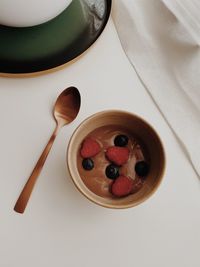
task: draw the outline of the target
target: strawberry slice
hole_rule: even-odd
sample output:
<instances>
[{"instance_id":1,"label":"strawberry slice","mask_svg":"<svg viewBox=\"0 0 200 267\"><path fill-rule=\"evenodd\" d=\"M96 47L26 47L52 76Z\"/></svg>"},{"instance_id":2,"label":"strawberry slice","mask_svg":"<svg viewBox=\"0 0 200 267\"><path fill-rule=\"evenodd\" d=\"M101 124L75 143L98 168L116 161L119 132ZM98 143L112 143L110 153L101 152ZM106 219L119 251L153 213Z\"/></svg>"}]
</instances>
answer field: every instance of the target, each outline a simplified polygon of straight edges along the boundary
<instances>
[{"instance_id":1,"label":"strawberry slice","mask_svg":"<svg viewBox=\"0 0 200 267\"><path fill-rule=\"evenodd\" d=\"M129 149L126 147L121 147L111 146L113 147L109 147L106 152L106 156L108 159L109 160L119 166L123 165L124 164L128 161L129 157Z\"/></svg>"},{"instance_id":2,"label":"strawberry slice","mask_svg":"<svg viewBox=\"0 0 200 267\"><path fill-rule=\"evenodd\" d=\"M89 137L87 138L83 141L80 153L83 158L88 158L96 156L100 151L101 149L100 144L95 140Z\"/></svg>"},{"instance_id":3,"label":"strawberry slice","mask_svg":"<svg viewBox=\"0 0 200 267\"><path fill-rule=\"evenodd\" d=\"M121 175L114 181L111 188L111 192L114 196L118 197L122 197L126 196L130 194L133 188L133 180L130 178L126 176Z\"/></svg>"}]
</instances>

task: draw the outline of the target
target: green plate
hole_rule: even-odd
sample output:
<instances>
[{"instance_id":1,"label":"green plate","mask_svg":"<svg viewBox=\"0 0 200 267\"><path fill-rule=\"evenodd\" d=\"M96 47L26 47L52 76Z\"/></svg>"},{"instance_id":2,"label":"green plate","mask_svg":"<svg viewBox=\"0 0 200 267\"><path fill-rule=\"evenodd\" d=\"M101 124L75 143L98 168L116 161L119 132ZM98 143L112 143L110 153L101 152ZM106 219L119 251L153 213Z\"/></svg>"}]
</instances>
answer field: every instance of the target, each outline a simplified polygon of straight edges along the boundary
<instances>
[{"instance_id":1,"label":"green plate","mask_svg":"<svg viewBox=\"0 0 200 267\"><path fill-rule=\"evenodd\" d=\"M86 50L95 42L102 32L108 20L111 9L111 0L74 0L70 6L58 16L52 20L38 26L22 28L7 27L0 24L0 74L29 74L53 69L57 67L65 64L80 55Z\"/></svg>"}]
</instances>

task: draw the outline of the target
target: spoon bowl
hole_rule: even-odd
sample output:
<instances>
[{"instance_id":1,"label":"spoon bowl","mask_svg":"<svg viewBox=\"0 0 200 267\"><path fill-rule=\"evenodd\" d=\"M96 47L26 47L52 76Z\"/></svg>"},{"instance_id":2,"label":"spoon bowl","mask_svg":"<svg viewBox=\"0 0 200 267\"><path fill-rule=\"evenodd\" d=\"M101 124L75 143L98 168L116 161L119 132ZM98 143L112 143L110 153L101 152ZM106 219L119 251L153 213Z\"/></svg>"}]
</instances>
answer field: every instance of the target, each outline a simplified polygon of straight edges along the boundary
<instances>
[{"instance_id":1,"label":"spoon bowl","mask_svg":"<svg viewBox=\"0 0 200 267\"><path fill-rule=\"evenodd\" d=\"M57 123L58 124L62 124L63 126L73 121L76 117L79 111L80 107L80 94L77 88L73 87L69 87L60 94L55 104L54 111L54 117Z\"/></svg>"}]
</instances>

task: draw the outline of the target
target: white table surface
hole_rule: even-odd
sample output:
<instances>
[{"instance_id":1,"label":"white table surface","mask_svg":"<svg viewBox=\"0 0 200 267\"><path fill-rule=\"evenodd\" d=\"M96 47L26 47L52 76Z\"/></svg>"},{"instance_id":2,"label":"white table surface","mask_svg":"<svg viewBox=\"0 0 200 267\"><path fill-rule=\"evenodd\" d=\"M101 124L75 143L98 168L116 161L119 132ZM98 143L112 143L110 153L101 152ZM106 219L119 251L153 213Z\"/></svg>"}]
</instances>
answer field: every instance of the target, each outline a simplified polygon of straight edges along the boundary
<instances>
[{"instance_id":1,"label":"white table surface","mask_svg":"<svg viewBox=\"0 0 200 267\"><path fill-rule=\"evenodd\" d=\"M173 135L138 79L127 59L121 47L113 24L110 20L103 34L92 48L79 60L63 70L47 75L34 78L12 79L0 78L0 120L1 124L0 155L0 267L67 267L100 267L104 266L121 267L170 267L200 267L199 251L200 243L200 184L198 179ZM158 131L164 143L167 157L167 166L164 179L159 189L150 199L139 206L125 210L111 210L100 207L90 202L81 195L74 186L68 174L65 160L67 144L72 133L76 127L83 119L97 111L114 108L127 110L139 114L151 123ZM72 85L76 86L81 92L82 104L79 116L72 124L63 128L57 138L40 176L24 215L17 214L12 210L18 196L55 126L51 113L54 102L58 94L65 88Z\"/></svg>"}]
</instances>

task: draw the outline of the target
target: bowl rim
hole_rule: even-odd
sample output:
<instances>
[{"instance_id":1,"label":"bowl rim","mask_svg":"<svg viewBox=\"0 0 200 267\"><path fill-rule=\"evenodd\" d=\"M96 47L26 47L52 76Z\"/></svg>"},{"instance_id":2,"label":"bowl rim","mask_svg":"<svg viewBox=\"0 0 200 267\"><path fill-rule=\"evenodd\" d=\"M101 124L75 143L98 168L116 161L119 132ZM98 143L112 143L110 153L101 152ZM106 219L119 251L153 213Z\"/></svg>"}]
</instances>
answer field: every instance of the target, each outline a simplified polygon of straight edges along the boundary
<instances>
[{"instance_id":1,"label":"bowl rim","mask_svg":"<svg viewBox=\"0 0 200 267\"><path fill-rule=\"evenodd\" d=\"M125 110L117 109L109 109L101 111L92 114L87 117L79 123L79 124L75 129L70 138L67 147L67 155L66 159L67 163L67 167L71 178L75 186L81 194L85 196L88 200L92 201L95 204L106 208L113 209L125 209L133 207L138 205L144 202L152 196L157 190L163 180L164 174L166 170L166 153L164 147L163 142L155 128L144 119L138 115L134 113ZM96 194L91 191L94 196L94 198L93 198L86 193L77 182L70 165L70 151L72 147L72 143L80 129L92 119L98 116L100 116L105 114L114 113L119 113L123 115L133 116L134 117L139 120L140 120L149 127L151 131L153 131L156 136L157 137L160 144L161 149L163 158L163 165L160 174L159 179L157 183L150 192L141 199L132 203L126 204L116 204L102 203L102 202L95 199L95 195ZM99 197L103 199L105 198L101 197Z\"/></svg>"}]
</instances>

